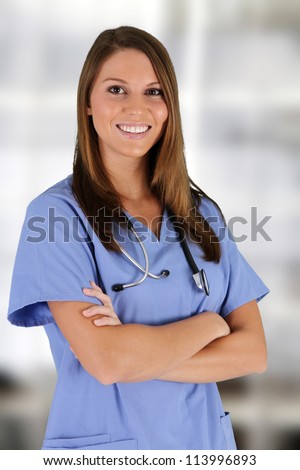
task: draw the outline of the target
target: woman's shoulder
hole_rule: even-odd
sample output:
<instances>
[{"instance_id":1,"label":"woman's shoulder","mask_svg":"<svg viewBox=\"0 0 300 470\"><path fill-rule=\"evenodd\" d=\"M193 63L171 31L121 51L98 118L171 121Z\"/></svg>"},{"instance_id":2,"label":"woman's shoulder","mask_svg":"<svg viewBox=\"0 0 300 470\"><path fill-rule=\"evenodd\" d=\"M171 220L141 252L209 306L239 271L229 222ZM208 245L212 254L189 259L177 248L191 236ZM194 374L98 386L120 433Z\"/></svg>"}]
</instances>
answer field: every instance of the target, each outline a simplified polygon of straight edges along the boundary
<instances>
[{"instance_id":1,"label":"woman's shoulder","mask_svg":"<svg viewBox=\"0 0 300 470\"><path fill-rule=\"evenodd\" d=\"M224 217L221 209L217 202L216 202L212 199L206 195L202 195L199 201L198 208L198 210L202 217L209 221L213 221L217 222L224 223Z\"/></svg>"},{"instance_id":2,"label":"woman's shoulder","mask_svg":"<svg viewBox=\"0 0 300 470\"><path fill-rule=\"evenodd\" d=\"M220 242L224 242L229 239L232 240L231 232L228 229L225 217L221 208L219 204L206 195L201 197L198 208L200 214L206 221L213 230L217 236Z\"/></svg>"}]
</instances>

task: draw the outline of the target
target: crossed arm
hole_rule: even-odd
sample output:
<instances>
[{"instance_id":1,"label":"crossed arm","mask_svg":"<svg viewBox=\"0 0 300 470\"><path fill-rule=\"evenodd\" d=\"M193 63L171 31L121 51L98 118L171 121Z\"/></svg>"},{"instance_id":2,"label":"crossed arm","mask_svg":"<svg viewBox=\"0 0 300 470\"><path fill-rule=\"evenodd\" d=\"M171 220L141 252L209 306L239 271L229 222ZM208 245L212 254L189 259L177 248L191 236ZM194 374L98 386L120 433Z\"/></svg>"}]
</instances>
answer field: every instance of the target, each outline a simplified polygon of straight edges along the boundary
<instances>
[{"instance_id":1,"label":"crossed arm","mask_svg":"<svg viewBox=\"0 0 300 470\"><path fill-rule=\"evenodd\" d=\"M121 324L114 310L110 299L95 283L91 283L92 288L84 291L86 295L98 298L104 304L100 306L94 304L81 302L63 302L53 301L47 302L55 320L83 367L92 375L103 384L109 384L117 382L133 382L157 379L172 381L197 383L221 381L257 372L263 372L266 367L266 346L263 328L259 311L255 300L236 309L226 317L226 321L215 312L205 312L187 319L161 326L148 326L140 324Z\"/></svg>"}]
</instances>

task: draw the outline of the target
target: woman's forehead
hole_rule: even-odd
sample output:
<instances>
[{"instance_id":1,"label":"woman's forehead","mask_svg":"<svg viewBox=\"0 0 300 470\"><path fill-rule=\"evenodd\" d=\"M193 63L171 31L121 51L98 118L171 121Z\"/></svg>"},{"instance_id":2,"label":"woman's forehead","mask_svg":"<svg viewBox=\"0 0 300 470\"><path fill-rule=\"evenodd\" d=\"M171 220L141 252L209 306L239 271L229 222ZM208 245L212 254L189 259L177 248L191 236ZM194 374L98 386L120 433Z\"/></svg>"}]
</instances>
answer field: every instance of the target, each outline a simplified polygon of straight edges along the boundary
<instances>
[{"instance_id":1,"label":"woman's forehead","mask_svg":"<svg viewBox=\"0 0 300 470\"><path fill-rule=\"evenodd\" d=\"M150 60L146 54L136 49L122 49L115 52L104 61L99 71L98 78L99 80L118 79L128 81L139 78L140 80L152 85L158 82L158 78Z\"/></svg>"}]
</instances>

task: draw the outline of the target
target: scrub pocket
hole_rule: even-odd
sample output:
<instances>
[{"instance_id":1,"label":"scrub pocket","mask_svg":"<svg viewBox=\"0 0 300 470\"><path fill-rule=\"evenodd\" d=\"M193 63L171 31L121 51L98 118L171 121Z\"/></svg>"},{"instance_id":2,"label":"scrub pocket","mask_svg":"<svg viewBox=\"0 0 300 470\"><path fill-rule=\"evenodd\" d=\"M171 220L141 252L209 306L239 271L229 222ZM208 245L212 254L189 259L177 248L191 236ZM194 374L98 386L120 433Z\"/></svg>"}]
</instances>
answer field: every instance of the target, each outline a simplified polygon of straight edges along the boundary
<instances>
[{"instance_id":1,"label":"scrub pocket","mask_svg":"<svg viewBox=\"0 0 300 470\"><path fill-rule=\"evenodd\" d=\"M225 415L220 418L223 432L227 449L234 450L236 450L236 445L234 436L229 412L225 412Z\"/></svg>"},{"instance_id":2,"label":"scrub pocket","mask_svg":"<svg viewBox=\"0 0 300 470\"><path fill-rule=\"evenodd\" d=\"M42 450L74 450L78 449L87 450L130 450L134 450L138 449L136 439L129 439L117 441L111 441L111 436L108 434L100 434L102 435L97 435L85 437L69 438L63 438L45 439L43 445Z\"/></svg>"}]
</instances>

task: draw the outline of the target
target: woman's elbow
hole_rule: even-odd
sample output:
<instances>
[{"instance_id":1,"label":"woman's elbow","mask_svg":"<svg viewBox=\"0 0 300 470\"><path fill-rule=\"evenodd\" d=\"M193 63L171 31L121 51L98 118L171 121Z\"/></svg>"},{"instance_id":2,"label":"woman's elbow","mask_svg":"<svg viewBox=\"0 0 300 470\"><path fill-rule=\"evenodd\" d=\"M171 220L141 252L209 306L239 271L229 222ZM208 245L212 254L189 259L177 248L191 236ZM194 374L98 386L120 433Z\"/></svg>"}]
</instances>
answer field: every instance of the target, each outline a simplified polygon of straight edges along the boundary
<instances>
[{"instance_id":1,"label":"woman's elbow","mask_svg":"<svg viewBox=\"0 0 300 470\"><path fill-rule=\"evenodd\" d=\"M131 378L134 373L134 369L132 367L129 359L123 354L119 355L119 354L115 352L111 354L108 354L100 360L94 362L91 368L90 373L103 385L110 385L121 382L126 382L131 381Z\"/></svg>"},{"instance_id":2,"label":"woman's elbow","mask_svg":"<svg viewBox=\"0 0 300 470\"><path fill-rule=\"evenodd\" d=\"M96 379L103 385L112 385L116 383L125 383L137 380L138 375L135 370L130 367L126 367L126 364L122 363L125 362L121 359L122 360L118 360L108 361L105 365L101 364L101 367L95 369L93 374Z\"/></svg>"},{"instance_id":3,"label":"woman's elbow","mask_svg":"<svg viewBox=\"0 0 300 470\"><path fill-rule=\"evenodd\" d=\"M103 385L111 385L115 383L120 382L120 377L118 377L116 368L115 368L113 364L109 364L105 365L101 364L101 366L96 366L92 369L89 372Z\"/></svg>"},{"instance_id":4,"label":"woman's elbow","mask_svg":"<svg viewBox=\"0 0 300 470\"><path fill-rule=\"evenodd\" d=\"M266 372L268 363L267 352L267 348L265 344L263 344L258 347L255 355L254 368L254 373L262 374L262 373Z\"/></svg>"},{"instance_id":5,"label":"woman's elbow","mask_svg":"<svg viewBox=\"0 0 300 470\"><path fill-rule=\"evenodd\" d=\"M103 385L111 385L121 380L117 376L117 368L107 357L106 359L102 358L101 361L97 360L93 357L89 356L89 357L84 356L80 357L80 356L76 356L79 361L81 365L85 370L88 373L92 376L99 382Z\"/></svg>"},{"instance_id":6,"label":"woman's elbow","mask_svg":"<svg viewBox=\"0 0 300 470\"><path fill-rule=\"evenodd\" d=\"M265 372L266 372L268 364L267 358L267 354L265 354L261 359L258 369L258 371L257 372L261 374Z\"/></svg>"},{"instance_id":7,"label":"woman's elbow","mask_svg":"<svg viewBox=\"0 0 300 470\"><path fill-rule=\"evenodd\" d=\"M112 385L118 381L115 378L109 374L105 374L101 373L103 374L98 374L97 378L96 376L95 378L103 385Z\"/></svg>"}]
</instances>

